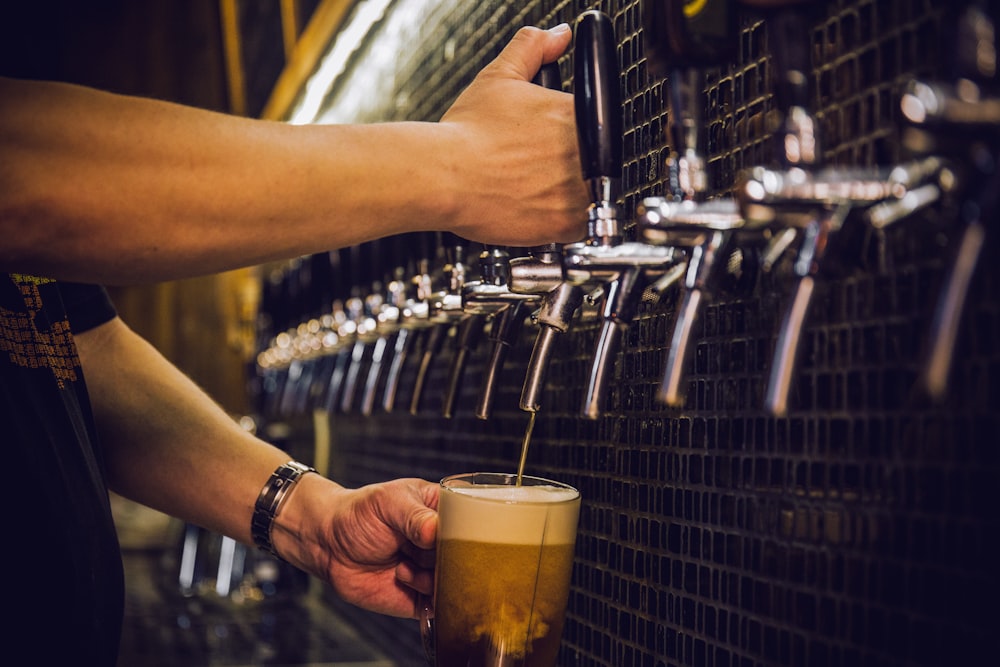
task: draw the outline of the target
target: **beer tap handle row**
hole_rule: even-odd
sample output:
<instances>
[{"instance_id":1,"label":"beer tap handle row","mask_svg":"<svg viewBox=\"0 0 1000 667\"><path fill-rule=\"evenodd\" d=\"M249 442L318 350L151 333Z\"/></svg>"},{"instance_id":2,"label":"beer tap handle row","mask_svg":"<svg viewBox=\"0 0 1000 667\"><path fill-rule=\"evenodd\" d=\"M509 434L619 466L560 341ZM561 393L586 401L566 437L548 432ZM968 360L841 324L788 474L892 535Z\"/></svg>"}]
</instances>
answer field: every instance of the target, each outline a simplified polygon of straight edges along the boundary
<instances>
[{"instance_id":1,"label":"beer tap handle row","mask_svg":"<svg viewBox=\"0 0 1000 667\"><path fill-rule=\"evenodd\" d=\"M997 95L996 7L974 3L956 13L957 47L955 81L909 83L899 105L907 124L902 136L908 160L888 167L823 167L820 131L810 108L811 39L809 29L822 2L741 2L764 14L775 108L781 120L775 133L776 165L747 168L732 185L710 183L701 116L707 70L732 61L736 43L736 2L662 0L641 6L644 50L650 75L666 80L669 109L666 192L642 200L635 212L634 241L619 209L623 127L617 47L611 18L599 11L583 11L575 23L573 89L582 176L590 193L586 237L579 243L520 249L486 246L474 261L469 244L448 235L425 233L406 235L318 256L310 271L330 286L319 300L331 306L325 313L312 305L307 318L295 323L282 299L271 299L274 337L258 358L274 410L288 414L311 404L331 412L395 410L405 367L413 379L407 407L414 415L422 411L435 360L451 341L440 415L448 419L455 414L468 360L488 332L489 349L474 414L478 419L490 419L507 354L520 338L526 321L538 327L518 400L522 411L537 412L543 403L547 372L560 337L591 304L600 318L580 416L594 420L604 412L623 335L644 296L680 287L658 399L670 407L683 408L700 313L718 294L735 257L757 257L753 270L769 271L780 265L789 285L764 392L764 410L778 417L788 414L802 338L821 272L838 258L830 243L847 225L862 224L881 231L942 200L959 200L955 258L946 273L931 331L921 384L932 399L944 397L966 297L1000 193L1000 99ZM540 69L534 83L557 90L564 86L557 62ZM302 288L291 279L282 286L289 293Z\"/></svg>"}]
</instances>

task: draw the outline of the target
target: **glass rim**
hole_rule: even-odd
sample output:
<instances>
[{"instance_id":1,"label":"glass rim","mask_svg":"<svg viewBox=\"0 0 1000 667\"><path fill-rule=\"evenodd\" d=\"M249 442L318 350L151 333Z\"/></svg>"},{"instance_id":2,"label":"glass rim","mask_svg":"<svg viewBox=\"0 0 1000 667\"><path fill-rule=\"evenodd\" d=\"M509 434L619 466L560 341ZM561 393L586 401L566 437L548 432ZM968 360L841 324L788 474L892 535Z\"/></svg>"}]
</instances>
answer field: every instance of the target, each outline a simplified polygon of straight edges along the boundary
<instances>
[{"instance_id":1,"label":"glass rim","mask_svg":"<svg viewBox=\"0 0 1000 667\"><path fill-rule=\"evenodd\" d=\"M481 486L514 486L517 478L517 473L479 471L475 472L458 473L446 476L439 481L439 488L453 493L457 492L455 486L448 483L463 479L469 480L468 487ZM574 492L575 496L571 498L566 498L550 502L546 502L543 504L553 504L565 502L574 502L581 499L582 495L578 489L566 483L531 475L522 475L522 481L529 480L533 483L529 486L552 486L560 489ZM496 482L485 482L486 478L497 480L502 479L508 483ZM476 483L476 477L483 476L484 481L479 484ZM533 501L523 501L527 504Z\"/></svg>"}]
</instances>

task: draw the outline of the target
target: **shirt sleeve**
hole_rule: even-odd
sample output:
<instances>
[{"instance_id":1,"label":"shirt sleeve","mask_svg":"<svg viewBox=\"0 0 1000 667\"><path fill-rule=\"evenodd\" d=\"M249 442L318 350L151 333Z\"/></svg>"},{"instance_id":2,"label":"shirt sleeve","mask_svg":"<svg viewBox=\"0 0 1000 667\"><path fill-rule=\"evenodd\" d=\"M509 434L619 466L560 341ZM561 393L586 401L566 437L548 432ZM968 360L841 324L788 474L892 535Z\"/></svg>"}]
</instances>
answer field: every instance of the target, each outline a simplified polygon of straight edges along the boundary
<instances>
[{"instance_id":1,"label":"shirt sleeve","mask_svg":"<svg viewBox=\"0 0 1000 667\"><path fill-rule=\"evenodd\" d=\"M74 334L79 334L109 321L116 316L117 312L107 292L103 286L90 284L62 282L59 285L70 327Z\"/></svg>"}]
</instances>

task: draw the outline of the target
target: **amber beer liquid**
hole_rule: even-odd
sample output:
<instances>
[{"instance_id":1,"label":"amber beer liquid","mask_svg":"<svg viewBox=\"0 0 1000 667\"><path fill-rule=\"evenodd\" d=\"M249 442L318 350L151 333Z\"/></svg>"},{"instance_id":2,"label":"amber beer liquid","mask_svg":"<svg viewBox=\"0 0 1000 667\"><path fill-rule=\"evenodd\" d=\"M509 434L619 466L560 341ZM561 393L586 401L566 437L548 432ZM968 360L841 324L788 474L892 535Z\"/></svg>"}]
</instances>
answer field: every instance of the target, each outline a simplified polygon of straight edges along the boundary
<instances>
[{"instance_id":1,"label":"amber beer liquid","mask_svg":"<svg viewBox=\"0 0 1000 667\"><path fill-rule=\"evenodd\" d=\"M517 476L492 472L448 477L441 484L436 574L434 631L437 667L497 666L512 667L553 667L557 658L569 591L581 494L569 486L538 478L523 476L521 486L516 485Z\"/></svg>"}]
</instances>

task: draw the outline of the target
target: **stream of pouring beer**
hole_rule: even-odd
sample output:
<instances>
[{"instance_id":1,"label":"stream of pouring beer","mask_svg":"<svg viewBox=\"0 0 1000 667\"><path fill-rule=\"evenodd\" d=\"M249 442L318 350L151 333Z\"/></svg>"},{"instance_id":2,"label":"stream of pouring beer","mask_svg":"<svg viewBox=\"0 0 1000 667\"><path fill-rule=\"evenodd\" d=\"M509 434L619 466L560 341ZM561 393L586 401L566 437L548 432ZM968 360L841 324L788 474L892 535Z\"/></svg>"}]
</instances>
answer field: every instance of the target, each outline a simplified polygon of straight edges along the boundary
<instances>
[{"instance_id":1,"label":"stream of pouring beer","mask_svg":"<svg viewBox=\"0 0 1000 667\"><path fill-rule=\"evenodd\" d=\"M522 481L528 450L537 412L535 411L529 411L529 419L522 443L521 453L517 471L516 486L521 487Z\"/></svg>"}]
</instances>

